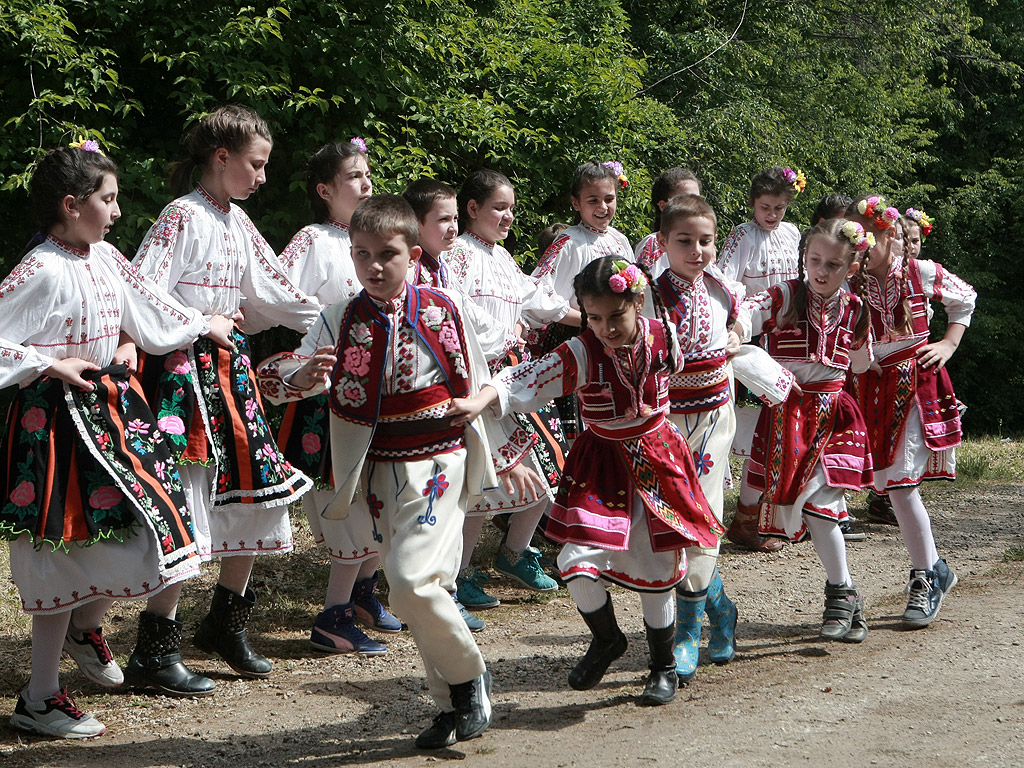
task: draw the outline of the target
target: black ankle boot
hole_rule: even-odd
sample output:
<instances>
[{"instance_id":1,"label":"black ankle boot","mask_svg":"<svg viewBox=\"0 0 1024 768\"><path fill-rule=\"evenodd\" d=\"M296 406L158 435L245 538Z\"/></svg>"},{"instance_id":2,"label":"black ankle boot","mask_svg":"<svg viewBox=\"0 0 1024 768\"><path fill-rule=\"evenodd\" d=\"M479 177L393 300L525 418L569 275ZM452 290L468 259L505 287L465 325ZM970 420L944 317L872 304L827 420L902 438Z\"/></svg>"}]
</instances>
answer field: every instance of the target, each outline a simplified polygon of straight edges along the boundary
<instances>
[{"instance_id":1,"label":"black ankle boot","mask_svg":"<svg viewBox=\"0 0 1024 768\"><path fill-rule=\"evenodd\" d=\"M644 623L650 654L650 672L642 694L637 704L641 706L656 706L670 703L675 697L678 685L678 679L673 651L675 632L674 625L658 629L652 628Z\"/></svg>"},{"instance_id":2,"label":"black ankle boot","mask_svg":"<svg viewBox=\"0 0 1024 768\"><path fill-rule=\"evenodd\" d=\"M615 619L611 596L608 594L604 608L590 613L579 612L593 634L593 638L586 653L569 674L568 679L569 685L576 690L586 690L595 686L602 678L611 663L625 653L628 643L626 636L620 630ZM670 644L670 658L672 653Z\"/></svg>"},{"instance_id":3,"label":"black ankle boot","mask_svg":"<svg viewBox=\"0 0 1024 768\"><path fill-rule=\"evenodd\" d=\"M218 654L237 674L251 678L265 678L272 672L272 662L254 651L249 644L245 627L256 601L256 595L250 587L243 596L235 593L218 584L214 590L210 611L202 621L193 639L194 646L203 651Z\"/></svg>"},{"instance_id":4,"label":"black ankle boot","mask_svg":"<svg viewBox=\"0 0 1024 768\"><path fill-rule=\"evenodd\" d=\"M185 665L179 652L182 636L183 623L145 611L140 614L136 647L130 657L125 671L136 684L155 688L166 695L186 697L199 697L214 694L215 682L193 672Z\"/></svg>"}]
</instances>

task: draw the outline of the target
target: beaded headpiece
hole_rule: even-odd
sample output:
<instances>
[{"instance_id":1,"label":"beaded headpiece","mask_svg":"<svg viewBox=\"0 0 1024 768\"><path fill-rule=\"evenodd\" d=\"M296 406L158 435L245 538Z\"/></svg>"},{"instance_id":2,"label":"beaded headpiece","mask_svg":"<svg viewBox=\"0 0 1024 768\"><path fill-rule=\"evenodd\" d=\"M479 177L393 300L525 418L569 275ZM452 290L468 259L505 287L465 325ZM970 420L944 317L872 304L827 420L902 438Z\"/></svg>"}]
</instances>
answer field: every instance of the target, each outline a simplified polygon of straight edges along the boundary
<instances>
[{"instance_id":1,"label":"beaded headpiece","mask_svg":"<svg viewBox=\"0 0 1024 768\"><path fill-rule=\"evenodd\" d=\"M601 164L612 171L620 183L622 189L627 188L629 183L623 167L622 163L618 161L606 161Z\"/></svg>"},{"instance_id":2,"label":"beaded headpiece","mask_svg":"<svg viewBox=\"0 0 1024 768\"><path fill-rule=\"evenodd\" d=\"M863 252L868 250L875 245L875 239L873 234L867 231L859 222L847 221L843 226L841 230L842 234L847 238L857 252Z\"/></svg>"},{"instance_id":3,"label":"beaded headpiece","mask_svg":"<svg viewBox=\"0 0 1024 768\"><path fill-rule=\"evenodd\" d=\"M637 265L623 260L614 260L612 264L613 273L609 279L609 286L614 293L623 293L627 291L634 294L642 294L647 286L647 280L643 273Z\"/></svg>"},{"instance_id":4,"label":"beaded headpiece","mask_svg":"<svg viewBox=\"0 0 1024 768\"><path fill-rule=\"evenodd\" d=\"M922 241L933 232L934 220L922 210L912 208L908 208L905 213L906 217L910 219L919 225L921 230Z\"/></svg>"},{"instance_id":5,"label":"beaded headpiece","mask_svg":"<svg viewBox=\"0 0 1024 768\"><path fill-rule=\"evenodd\" d=\"M860 214L869 219L873 219L876 227L879 231L887 229L896 223L900 215L898 209L891 206L887 207L885 198L880 196L872 196L858 202L858 210Z\"/></svg>"},{"instance_id":6,"label":"beaded headpiece","mask_svg":"<svg viewBox=\"0 0 1024 768\"><path fill-rule=\"evenodd\" d=\"M97 141L90 139L85 139L84 136L79 135L75 141L70 143L69 147L81 150L83 151L96 153L101 155L105 154L101 150Z\"/></svg>"},{"instance_id":7,"label":"beaded headpiece","mask_svg":"<svg viewBox=\"0 0 1024 768\"><path fill-rule=\"evenodd\" d=\"M799 170L794 170L788 167L783 170L783 176L785 180L793 185L796 196L804 191L807 181L805 174Z\"/></svg>"}]
</instances>

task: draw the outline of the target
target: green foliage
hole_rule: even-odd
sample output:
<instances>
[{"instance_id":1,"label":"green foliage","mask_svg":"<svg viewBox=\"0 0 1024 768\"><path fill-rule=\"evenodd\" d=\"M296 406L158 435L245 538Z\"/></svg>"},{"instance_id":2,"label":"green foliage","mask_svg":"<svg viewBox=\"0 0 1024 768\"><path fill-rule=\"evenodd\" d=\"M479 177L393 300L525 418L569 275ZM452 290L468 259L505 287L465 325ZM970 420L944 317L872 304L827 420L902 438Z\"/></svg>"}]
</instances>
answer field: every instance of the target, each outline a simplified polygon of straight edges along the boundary
<instances>
[{"instance_id":1,"label":"green foliage","mask_svg":"<svg viewBox=\"0 0 1024 768\"><path fill-rule=\"evenodd\" d=\"M325 142L361 135L368 140L378 191L399 192L410 179L428 174L455 185L475 167L494 167L516 181L518 219L508 245L525 264L534 259L534 236L549 221L573 219L566 195L573 168L585 159L620 159L632 182L621 198L616 224L635 241L650 228L650 180L667 167L689 163L703 179L724 231L745 218L749 178L774 162L802 168L811 181L788 217L802 225L820 196L830 192L881 191L901 205L927 209L939 223L924 252L978 286L981 300L971 329L950 365L961 398L970 404L965 424L976 431L1024 431L1024 410L1006 407L1024 384L1015 321L1015 287L1024 283L1023 244L1015 214L1024 196L1019 76L1024 57L1024 9L1004 0L941 0L913 7L874 0L753 3L716 0L353 0L349 2L298 0L213 5L197 0L132 0L103 4L77 0L7 0L0 5L0 195L12 225L0 232L4 266L10 268L33 231L25 190L33 164L46 149L82 135L100 140L120 165L123 217L110 237L129 256L171 194L166 181L186 127L217 104L233 100L255 107L276 134L269 183L244 206L278 249L310 218L302 178L306 158Z\"/></svg>"}]
</instances>

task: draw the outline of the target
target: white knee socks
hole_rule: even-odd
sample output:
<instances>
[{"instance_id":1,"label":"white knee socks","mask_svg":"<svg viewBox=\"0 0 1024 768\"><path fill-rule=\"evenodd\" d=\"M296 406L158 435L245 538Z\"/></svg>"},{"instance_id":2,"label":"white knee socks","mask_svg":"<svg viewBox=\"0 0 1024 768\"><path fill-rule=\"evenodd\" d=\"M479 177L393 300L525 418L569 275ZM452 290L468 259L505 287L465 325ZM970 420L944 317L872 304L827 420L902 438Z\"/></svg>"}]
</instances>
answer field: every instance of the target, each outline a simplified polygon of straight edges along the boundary
<instances>
[{"instance_id":1,"label":"white knee socks","mask_svg":"<svg viewBox=\"0 0 1024 768\"><path fill-rule=\"evenodd\" d=\"M803 518L811 535L813 545L826 572L827 581L835 586L851 584L852 581L848 570L845 547L845 541L837 522L805 514Z\"/></svg>"}]
</instances>

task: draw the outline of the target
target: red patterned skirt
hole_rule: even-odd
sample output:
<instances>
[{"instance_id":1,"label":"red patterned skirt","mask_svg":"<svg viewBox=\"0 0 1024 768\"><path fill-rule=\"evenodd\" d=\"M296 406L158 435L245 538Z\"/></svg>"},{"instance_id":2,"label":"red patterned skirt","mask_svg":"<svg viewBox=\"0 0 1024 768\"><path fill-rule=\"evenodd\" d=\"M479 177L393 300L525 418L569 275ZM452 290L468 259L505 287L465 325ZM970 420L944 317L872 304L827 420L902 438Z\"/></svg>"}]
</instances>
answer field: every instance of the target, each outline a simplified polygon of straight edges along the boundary
<instances>
[{"instance_id":1,"label":"red patterned skirt","mask_svg":"<svg viewBox=\"0 0 1024 768\"><path fill-rule=\"evenodd\" d=\"M635 492L643 501L653 551L658 552L681 549L694 545L705 547L716 546L721 530L701 489L690 450L674 425L661 414L637 428L618 431L591 425L577 440L569 454L546 529L548 537L560 543L571 543L611 550L625 550L628 546L631 508Z\"/></svg>"}]
</instances>

